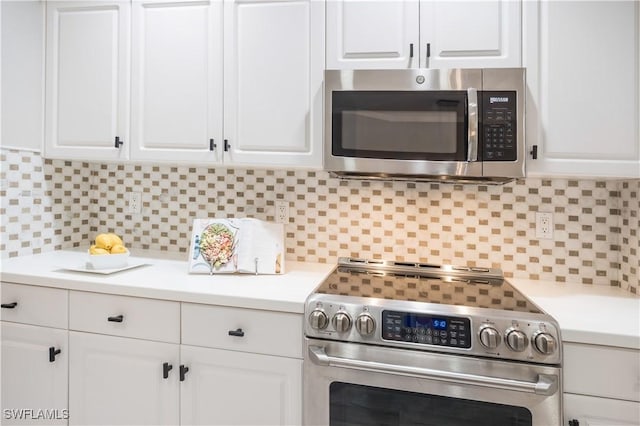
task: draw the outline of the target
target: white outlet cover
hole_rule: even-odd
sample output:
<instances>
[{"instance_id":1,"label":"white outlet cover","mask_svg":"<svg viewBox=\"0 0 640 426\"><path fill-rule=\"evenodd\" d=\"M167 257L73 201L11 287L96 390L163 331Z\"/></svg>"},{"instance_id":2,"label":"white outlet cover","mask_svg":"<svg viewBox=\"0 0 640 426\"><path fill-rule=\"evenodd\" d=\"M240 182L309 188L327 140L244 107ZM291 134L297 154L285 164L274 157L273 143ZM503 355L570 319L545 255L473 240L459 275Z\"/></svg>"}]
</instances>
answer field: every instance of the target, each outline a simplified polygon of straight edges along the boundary
<instances>
[{"instance_id":1,"label":"white outlet cover","mask_svg":"<svg viewBox=\"0 0 640 426\"><path fill-rule=\"evenodd\" d=\"M536 238L541 239L553 239L553 231L554 227L553 222L553 214L546 212L536 212L536 219L535 223L536 227L535 229L536 233Z\"/></svg>"}]
</instances>

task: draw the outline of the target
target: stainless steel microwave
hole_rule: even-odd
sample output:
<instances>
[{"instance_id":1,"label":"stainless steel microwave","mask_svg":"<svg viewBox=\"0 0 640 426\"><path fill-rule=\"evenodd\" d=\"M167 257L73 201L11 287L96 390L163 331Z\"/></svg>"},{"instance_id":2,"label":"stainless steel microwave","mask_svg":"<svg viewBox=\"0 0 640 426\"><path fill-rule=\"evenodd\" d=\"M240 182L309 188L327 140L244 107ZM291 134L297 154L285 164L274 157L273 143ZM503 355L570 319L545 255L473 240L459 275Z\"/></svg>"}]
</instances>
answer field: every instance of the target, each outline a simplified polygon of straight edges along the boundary
<instances>
[{"instance_id":1,"label":"stainless steel microwave","mask_svg":"<svg viewBox=\"0 0 640 426\"><path fill-rule=\"evenodd\" d=\"M324 166L326 170L340 177L421 180L484 181L502 183L525 175L524 113L525 109L525 70L521 68L503 68L499 69L417 69L395 70L325 70L325 109Z\"/></svg>"}]
</instances>

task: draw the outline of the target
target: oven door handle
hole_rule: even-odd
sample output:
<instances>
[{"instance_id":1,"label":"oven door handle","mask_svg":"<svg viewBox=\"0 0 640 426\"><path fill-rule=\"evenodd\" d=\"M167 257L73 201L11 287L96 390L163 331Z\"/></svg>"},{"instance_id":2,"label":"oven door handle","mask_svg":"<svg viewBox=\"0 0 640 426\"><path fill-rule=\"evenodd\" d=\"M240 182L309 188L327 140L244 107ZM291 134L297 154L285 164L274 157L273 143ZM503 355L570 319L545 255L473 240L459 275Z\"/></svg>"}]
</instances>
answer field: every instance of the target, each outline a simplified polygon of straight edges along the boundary
<instances>
[{"instance_id":1,"label":"oven door handle","mask_svg":"<svg viewBox=\"0 0 640 426\"><path fill-rule=\"evenodd\" d=\"M347 368L372 372L398 374L411 377L428 379L459 384L482 386L512 391L524 392L547 396L555 394L558 388L558 379L556 375L538 374L537 382L531 382L493 377L416 367L402 366L370 361L354 360L330 356L325 351L324 347L309 346L309 356L312 362L318 365L334 367Z\"/></svg>"},{"instance_id":2,"label":"oven door handle","mask_svg":"<svg viewBox=\"0 0 640 426\"><path fill-rule=\"evenodd\" d=\"M467 88L467 98L468 106L467 104L468 124L468 144L467 161L472 162L478 161L478 129L479 125L478 108L478 102L477 89L473 88Z\"/></svg>"}]
</instances>

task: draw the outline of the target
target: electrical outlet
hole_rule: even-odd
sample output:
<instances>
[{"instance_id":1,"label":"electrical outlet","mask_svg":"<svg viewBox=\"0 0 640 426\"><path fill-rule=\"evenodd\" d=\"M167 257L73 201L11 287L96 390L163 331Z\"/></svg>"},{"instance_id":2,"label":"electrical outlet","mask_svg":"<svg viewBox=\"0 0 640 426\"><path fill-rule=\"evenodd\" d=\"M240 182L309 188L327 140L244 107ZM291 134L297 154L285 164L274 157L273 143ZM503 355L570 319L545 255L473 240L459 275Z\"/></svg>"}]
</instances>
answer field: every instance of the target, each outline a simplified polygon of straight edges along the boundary
<instances>
[{"instance_id":1,"label":"electrical outlet","mask_svg":"<svg viewBox=\"0 0 640 426\"><path fill-rule=\"evenodd\" d=\"M275 201L275 219L276 223L281 223L285 224L289 223L289 203L286 201Z\"/></svg>"},{"instance_id":2,"label":"electrical outlet","mask_svg":"<svg viewBox=\"0 0 640 426\"><path fill-rule=\"evenodd\" d=\"M129 195L128 204L128 213L134 214L138 214L141 213L141 193L137 192L129 192L128 195Z\"/></svg>"},{"instance_id":3,"label":"electrical outlet","mask_svg":"<svg viewBox=\"0 0 640 426\"><path fill-rule=\"evenodd\" d=\"M543 239L553 239L553 214L544 212L536 212L536 238Z\"/></svg>"}]
</instances>

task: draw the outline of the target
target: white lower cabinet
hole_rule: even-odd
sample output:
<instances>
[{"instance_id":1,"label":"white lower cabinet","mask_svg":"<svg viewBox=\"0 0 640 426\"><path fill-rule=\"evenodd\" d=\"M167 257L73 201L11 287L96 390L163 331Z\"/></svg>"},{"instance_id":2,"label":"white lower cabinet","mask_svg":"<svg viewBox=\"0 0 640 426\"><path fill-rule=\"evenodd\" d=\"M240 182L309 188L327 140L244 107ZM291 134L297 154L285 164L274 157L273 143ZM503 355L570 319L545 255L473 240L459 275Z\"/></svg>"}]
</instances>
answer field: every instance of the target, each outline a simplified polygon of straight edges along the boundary
<instances>
[{"instance_id":1,"label":"white lower cabinet","mask_svg":"<svg viewBox=\"0 0 640 426\"><path fill-rule=\"evenodd\" d=\"M119 425L123 424L152 425L178 424L179 418L179 390L178 377L179 346L175 344L117 337L70 331L70 346L69 395L70 424L85 425L100 424ZM164 362L172 367L165 379L163 375Z\"/></svg>"},{"instance_id":2,"label":"white lower cabinet","mask_svg":"<svg viewBox=\"0 0 640 426\"><path fill-rule=\"evenodd\" d=\"M640 425L640 403L628 401L589 396L564 393L565 424L573 426L635 426ZM568 423L571 421L575 423Z\"/></svg>"},{"instance_id":3,"label":"white lower cabinet","mask_svg":"<svg viewBox=\"0 0 640 426\"><path fill-rule=\"evenodd\" d=\"M68 417L68 312L68 292L64 290L13 284L2 282L0 286L1 364L0 374L2 415L0 423L4 425L21 424L45 424L66 425Z\"/></svg>"},{"instance_id":4,"label":"white lower cabinet","mask_svg":"<svg viewBox=\"0 0 640 426\"><path fill-rule=\"evenodd\" d=\"M68 414L67 408L68 346L68 332L65 330L7 322L2 321L1 326L2 341L1 366L2 408L2 424L41 424L66 425Z\"/></svg>"},{"instance_id":5,"label":"white lower cabinet","mask_svg":"<svg viewBox=\"0 0 640 426\"><path fill-rule=\"evenodd\" d=\"M181 364L190 369L181 384L181 424L196 425L293 425L301 423L301 398L302 360L256 354L181 345Z\"/></svg>"},{"instance_id":6,"label":"white lower cabinet","mask_svg":"<svg viewBox=\"0 0 640 426\"><path fill-rule=\"evenodd\" d=\"M564 409L565 425L576 426L591 426L640 425L640 350L625 348L564 342L563 346L564 358Z\"/></svg>"},{"instance_id":7,"label":"white lower cabinet","mask_svg":"<svg viewBox=\"0 0 640 426\"><path fill-rule=\"evenodd\" d=\"M300 315L296 314L175 302L116 295L71 291L69 297L69 403L70 425L110 424L163 425L169 424L244 425L272 425L301 424L302 357L300 353L302 333ZM272 329L289 331L280 339L264 339Z\"/></svg>"}]
</instances>

